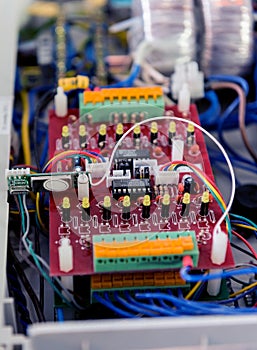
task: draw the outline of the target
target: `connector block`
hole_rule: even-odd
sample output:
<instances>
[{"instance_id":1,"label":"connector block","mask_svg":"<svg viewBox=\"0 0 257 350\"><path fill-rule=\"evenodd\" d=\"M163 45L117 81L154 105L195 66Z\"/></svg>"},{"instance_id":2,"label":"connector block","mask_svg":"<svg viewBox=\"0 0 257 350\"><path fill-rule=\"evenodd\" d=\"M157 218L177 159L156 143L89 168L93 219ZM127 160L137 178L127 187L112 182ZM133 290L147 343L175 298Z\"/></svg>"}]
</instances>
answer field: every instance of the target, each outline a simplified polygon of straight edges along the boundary
<instances>
[{"instance_id":1,"label":"connector block","mask_svg":"<svg viewBox=\"0 0 257 350\"><path fill-rule=\"evenodd\" d=\"M99 235L93 237L93 246L94 268L94 272L104 272L136 270L155 270L171 268L178 268L182 267L182 260L184 256L188 255L192 257L193 265L197 267L199 253L194 231L179 232L166 232L142 234L123 234L117 235L113 234Z\"/></svg>"},{"instance_id":2,"label":"connector block","mask_svg":"<svg viewBox=\"0 0 257 350\"><path fill-rule=\"evenodd\" d=\"M31 169L28 168L24 169L16 169L6 170L5 175L7 179L9 193L12 195L25 194L29 193L30 189L30 182L29 180L30 170Z\"/></svg>"},{"instance_id":3,"label":"connector block","mask_svg":"<svg viewBox=\"0 0 257 350\"><path fill-rule=\"evenodd\" d=\"M93 293L95 292L102 293L107 292L122 291L128 291L132 292L136 290L141 290L153 291L157 289L165 290L169 288L188 287L188 285L180 276L179 271L162 271L154 272L137 272L107 274L98 274L91 276L91 302L94 302L94 298Z\"/></svg>"},{"instance_id":4,"label":"connector block","mask_svg":"<svg viewBox=\"0 0 257 350\"><path fill-rule=\"evenodd\" d=\"M109 274L97 274L91 276L91 290L97 291L98 290L105 290L109 289L113 290L132 289L136 289L152 287L160 287L167 286L165 287L182 286L187 284L180 276L179 271L159 271L157 272L133 272L118 274L119 273Z\"/></svg>"},{"instance_id":5,"label":"connector block","mask_svg":"<svg viewBox=\"0 0 257 350\"><path fill-rule=\"evenodd\" d=\"M80 95L80 116L86 117L90 114L92 117L93 122L114 122L114 116L118 114L120 119L115 122L124 122L123 115L127 114L128 118L127 122L131 122L131 114L136 114L136 119L132 122L140 121L140 113L143 120L156 116L160 116L163 115L164 109L164 102L162 89L159 87L148 87L144 88L120 88L104 89L97 91L86 91Z\"/></svg>"}]
</instances>

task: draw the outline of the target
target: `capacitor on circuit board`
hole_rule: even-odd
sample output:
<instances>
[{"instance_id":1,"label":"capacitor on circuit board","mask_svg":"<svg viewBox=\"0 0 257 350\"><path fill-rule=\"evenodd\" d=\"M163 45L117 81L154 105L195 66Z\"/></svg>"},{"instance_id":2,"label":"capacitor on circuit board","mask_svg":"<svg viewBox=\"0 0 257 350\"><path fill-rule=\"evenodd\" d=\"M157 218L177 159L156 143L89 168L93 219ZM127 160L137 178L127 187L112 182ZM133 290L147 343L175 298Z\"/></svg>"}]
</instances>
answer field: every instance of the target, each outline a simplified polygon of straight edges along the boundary
<instances>
[{"instance_id":1,"label":"capacitor on circuit board","mask_svg":"<svg viewBox=\"0 0 257 350\"><path fill-rule=\"evenodd\" d=\"M116 142L118 142L122 136L123 134L123 125L122 123L118 123L116 129Z\"/></svg>"},{"instance_id":2,"label":"capacitor on circuit board","mask_svg":"<svg viewBox=\"0 0 257 350\"><path fill-rule=\"evenodd\" d=\"M188 146L190 146L194 144L195 142L195 129L193 124L189 123L187 127L187 133L186 142Z\"/></svg>"},{"instance_id":3,"label":"capacitor on circuit board","mask_svg":"<svg viewBox=\"0 0 257 350\"><path fill-rule=\"evenodd\" d=\"M104 199L102 208L103 210L103 220L106 221L110 221L111 219L111 201L110 196L105 196Z\"/></svg>"},{"instance_id":4,"label":"capacitor on circuit board","mask_svg":"<svg viewBox=\"0 0 257 350\"><path fill-rule=\"evenodd\" d=\"M172 120L169 124L169 130L168 135L169 141L169 145L172 145L172 141L173 139L176 135L176 123L173 121Z\"/></svg>"},{"instance_id":5,"label":"capacitor on circuit board","mask_svg":"<svg viewBox=\"0 0 257 350\"><path fill-rule=\"evenodd\" d=\"M125 220L129 220L131 216L131 208L130 197L126 195L123 200L122 205L123 205L122 208L122 219Z\"/></svg>"},{"instance_id":6,"label":"capacitor on circuit board","mask_svg":"<svg viewBox=\"0 0 257 350\"><path fill-rule=\"evenodd\" d=\"M210 196L208 191L204 191L202 196L200 210L200 215L202 216L206 216L208 215L208 211L210 199Z\"/></svg>"},{"instance_id":7,"label":"capacitor on circuit board","mask_svg":"<svg viewBox=\"0 0 257 350\"><path fill-rule=\"evenodd\" d=\"M69 197L64 197L62 203L62 221L65 222L69 222L71 220L70 213L70 202Z\"/></svg>"},{"instance_id":8,"label":"capacitor on circuit board","mask_svg":"<svg viewBox=\"0 0 257 350\"><path fill-rule=\"evenodd\" d=\"M184 217L188 216L190 207L190 194L188 193L184 193L182 201L182 205L181 216Z\"/></svg>"},{"instance_id":9,"label":"capacitor on circuit board","mask_svg":"<svg viewBox=\"0 0 257 350\"><path fill-rule=\"evenodd\" d=\"M158 136L158 126L156 122L152 122L151 124L150 133L150 142L153 144L157 144Z\"/></svg>"},{"instance_id":10,"label":"capacitor on circuit board","mask_svg":"<svg viewBox=\"0 0 257 350\"><path fill-rule=\"evenodd\" d=\"M80 173L78 177L78 198L81 202L82 201L84 197L89 197L89 180L88 175L84 173Z\"/></svg>"},{"instance_id":11,"label":"capacitor on circuit board","mask_svg":"<svg viewBox=\"0 0 257 350\"><path fill-rule=\"evenodd\" d=\"M70 141L69 131L69 127L66 125L65 124L62 128L62 147L65 151L66 150L70 148L69 140Z\"/></svg>"},{"instance_id":12,"label":"capacitor on circuit board","mask_svg":"<svg viewBox=\"0 0 257 350\"><path fill-rule=\"evenodd\" d=\"M81 124L79 127L79 136L80 148L84 149L85 148L87 147L87 137L86 128L84 124Z\"/></svg>"},{"instance_id":13,"label":"capacitor on circuit board","mask_svg":"<svg viewBox=\"0 0 257 350\"><path fill-rule=\"evenodd\" d=\"M161 212L161 216L164 218L168 218L169 216L170 200L170 195L166 193L167 194L164 194L162 201Z\"/></svg>"},{"instance_id":14,"label":"capacitor on circuit board","mask_svg":"<svg viewBox=\"0 0 257 350\"><path fill-rule=\"evenodd\" d=\"M143 202L142 207L143 205L142 212L142 217L143 219L147 219L150 218L150 210L151 202L150 197L149 195L145 195L143 199Z\"/></svg>"},{"instance_id":15,"label":"capacitor on circuit board","mask_svg":"<svg viewBox=\"0 0 257 350\"><path fill-rule=\"evenodd\" d=\"M105 124L101 124L99 129L98 142L98 147L102 149L105 147L106 137L106 129L107 129Z\"/></svg>"},{"instance_id":16,"label":"capacitor on circuit board","mask_svg":"<svg viewBox=\"0 0 257 350\"><path fill-rule=\"evenodd\" d=\"M82 210L82 220L88 222L86 221L90 221L90 204L89 197L83 197L82 202L82 206L81 204Z\"/></svg>"},{"instance_id":17,"label":"capacitor on circuit board","mask_svg":"<svg viewBox=\"0 0 257 350\"><path fill-rule=\"evenodd\" d=\"M194 191L195 182L193 178L191 177L193 176L186 175L184 176L182 181L183 181L184 188L183 193L193 193Z\"/></svg>"}]
</instances>

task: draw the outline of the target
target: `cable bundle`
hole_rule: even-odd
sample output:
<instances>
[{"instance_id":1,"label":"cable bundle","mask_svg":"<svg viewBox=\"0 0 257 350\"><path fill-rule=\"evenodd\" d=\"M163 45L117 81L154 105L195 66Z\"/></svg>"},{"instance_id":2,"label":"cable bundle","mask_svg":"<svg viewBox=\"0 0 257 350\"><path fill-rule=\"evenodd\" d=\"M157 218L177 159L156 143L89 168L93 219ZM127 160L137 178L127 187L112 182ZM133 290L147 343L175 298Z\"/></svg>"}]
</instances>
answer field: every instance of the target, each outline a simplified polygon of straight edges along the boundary
<instances>
[{"instance_id":1,"label":"cable bundle","mask_svg":"<svg viewBox=\"0 0 257 350\"><path fill-rule=\"evenodd\" d=\"M235 1L229 0L224 1L216 0L200 0L200 5L202 9L204 25L203 46L201 54L201 67L205 74L219 74L242 75L248 73L253 57L253 27L252 8L250 0Z\"/></svg>"},{"instance_id":2,"label":"cable bundle","mask_svg":"<svg viewBox=\"0 0 257 350\"><path fill-rule=\"evenodd\" d=\"M132 14L134 21L132 26L128 35L129 44L131 52L135 52L140 43L144 41L148 42L150 46L149 54L146 57L150 64L162 72L171 72L176 63L190 62L195 59L196 49L196 39L193 0L180 1L172 0L134 0L132 6Z\"/></svg>"}]
</instances>

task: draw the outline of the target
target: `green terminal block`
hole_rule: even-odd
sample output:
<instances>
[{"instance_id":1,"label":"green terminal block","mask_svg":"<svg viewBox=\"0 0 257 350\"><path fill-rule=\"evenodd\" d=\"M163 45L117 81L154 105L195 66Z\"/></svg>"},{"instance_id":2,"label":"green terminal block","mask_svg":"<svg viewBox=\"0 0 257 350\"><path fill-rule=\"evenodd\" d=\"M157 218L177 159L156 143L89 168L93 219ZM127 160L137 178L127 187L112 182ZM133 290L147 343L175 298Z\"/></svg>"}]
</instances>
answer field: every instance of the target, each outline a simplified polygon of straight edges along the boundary
<instances>
[{"instance_id":1,"label":"green terminal block","mask_svg":"<svg viewBox=\"0 0 257 350\"><path fill-rule=\"evenodd\" d=\"M97 91L86 91L79 95L79 106L81 122L91 122L95 123L100 122L118 123L131 122L133 123L153 117L162 116L164 112L164 101L162 89L159 87L147 87L143 88L134 88L104 89Z\"/></svg>"},{"instance_id":2,"label":"green terminal block","mask_svg":"<svg viewBox=\"0 0 257 350\"><path fill-rule=\"evenodd\" d=\"M93 249L94 271L99 272L129 271L171 269L182 267L182 261L184 256L190 256L193 261L193 266L197 266L199 254L196 238L195 231L189 231L183 232L177 231L175 232L166 232L142 234L143 233L131 234L118 234L95 235L93 238Z\"/></svg>"}]
</instances>

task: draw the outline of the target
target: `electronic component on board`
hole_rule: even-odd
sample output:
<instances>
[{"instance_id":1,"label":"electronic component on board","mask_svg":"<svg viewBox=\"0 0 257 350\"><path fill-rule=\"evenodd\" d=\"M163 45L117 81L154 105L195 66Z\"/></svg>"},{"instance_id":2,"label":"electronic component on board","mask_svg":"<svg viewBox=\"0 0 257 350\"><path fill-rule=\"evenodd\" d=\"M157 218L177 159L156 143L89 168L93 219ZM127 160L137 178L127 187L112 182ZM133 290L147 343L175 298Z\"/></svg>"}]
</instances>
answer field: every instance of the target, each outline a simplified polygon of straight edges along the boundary
<instances>
[{"instance_id":1,"label":"electronic component on board","mask_svg":"<svg viewBox=\"0 0 257 350\"><path fill-rule=\"evenodd\" d=\"M192 146L195 142L195 129L193 124L189 123L187 127L187 133L186 142L188 146Z\"/></svg>"},{"instance_id":2,"label":"electronic component on board","mask_svg":"<svg viewBox=\"0 0 257 350\"><path fill-rule=\"evenodd\" d=\"M83 197L81 206L82 210L82 220L86 222L89 221L90 221L91 216L90 215L90 204L89 197L85 197L87 196Z\"/></svg>"},{"instance_id":3,"label":"electronic component on board","mask_svg":"<svg viewBox=\"0 0 257 350\"><path fill-rule=\"evenodd\" d=\"M116 142L118 142L122 136L123 134L123 125L122 123L118 123L116 129Z\"/></svg>"},{"instance_id":4,"label":"electronic component on board","mask_svg":"<svg viewBox=\"0 0 257 350\"><path fill-rule=\"evenodd\" d=\"M69 127L66 125L65 124L62 128L62 147L65 151L66 150L70 148L70 144L69 141L70 143L69 131Z\"/></svg>"},{"instance_id":5,"label":"electronic component on board","mask_svg":"<svg viewBox=\"0 0 257 350\"><path fill-rule=\"evenodd\" d=\"M183 217L187 217L189 215L190 203L190 194L188 193L184 193L182 200L182 205L181 216Z\"/></svg>"},{"instance_id":6,"label":"electronic component on board","mask_svg":"<svg viewBox=\"0 0 257 350\"><path fill-rule=\"evenodd\" d=\"M77 180L78 188L78 198L81 202L84 197L89 197L89 180L88 175L84 173L80 173Z\"/></svg>"},{"instance_id":7,"label":"electronic component on board","mask_svg":"<svg viewBox=\"0 0 257 350\"><path fill-rule=\"evenodd\" d=\"M118 180L113 180L112 183L112 192L113 198L118 200L121 196L129 195L130 197L137 198L141 196L147 195L152 196L152 191L149 179L120 179Z\"/></svg>"},{"instance_id":8,"label":"electronic component on board","mask_svg":"<svg viewBox=\"0 0 257 350\"><path fill-rule=\"evenodd\" d=\"M162 201L161 210L161 217L164 218L169 218L170 200L170 195L168 194L164 194Z\"/></svg>"},{"instance_id":9,"label":"electronic component on board","mask_svg":"<svg viewBox=\"0 0 257 350\"><path fill-rule=\"evenodd\" d=\"M69 222L71 220L70 213L70 202L69 197L64 197L62 203L62 221L65 222Z\"/></svg>"},{"instance_id":10,"label":"electronic component on board","mask_svg":"<svg viewBox=\"0 0 257 350\"><path fill-rule=\"evenodd\" d=\"M87 139L86 126L83 124L82 123L79 127L79 136L80 148L83 149L87 147Z\"/></svg>"},{"instance_id":11,"label":"electronic component on board","mask_svg":"<svg viewBox=\"0 0 257 350\"><path fill-rule=\"evenodd\" d=\"M107 129L105 124L101 124L99 129L98 140L98 146L101 150L102 149L105 147L106 138L106 134L107 130L105 129Z\"/></svg>"},{"instance_id":12,"label":"electronic component on board","mask_svg":"<svg viewBox=\"0 0 257 350\"><path fill-rule=\"evenodd\" d=\"M130 198L129 196L125 196L122 203L122 219L125 220L129 220L131 216L130 209L131 211L131 207Z\"/></svg>"},{"instance_id":13,"label":"electronic component on board","mask_svg":"<svg viewBox=\"0 0 257 350\"><path fill-rule=\"evenodd\" d=\"M141 131L140 125L138 125L134 128L133 133L133 139L135 147L139 146L140 143Z\"/></svg>"},{"instance_id":14,"label":"electronic component on board","mask_svg":"<svg viewBox=\"0 0 257 350\"><path fill-rule=\"evenodd\" d=\"M105 196L104 199L102 207L103 213L103 220L106 221L110 221L111 219L111 200L110 196Z\"/></svg>"},{"instance_id":15,"label":"electronic component on board","mask_svg":"<svg viewBox=\"0 0 257 350\"><path fill-rule=\"evenodd\" d=\"M200 214L202 216L206 216L208 215L208 211L210 199L210 196L208 191L204 191L202 197L201 201Z\"/></svg>"},{"instance_id":16,"label":"electronic component on board","mask_svg":"<svg viewBox=\"0 0 257 350\"><path fill-rule=\"evenodd\" d=\"M156 145L158 141L158 127L157 122L153 122L151 123L150 132L150 141L151 143Z\"/></svg>"},{"instance_id":17,"label":"electronic component on board","mask_svg":"<svg viewBox=\"0 0 257 350\"><path fill-rule=\"evenodd\" d=\"M176 123L173 121L172 120L169 124L169 129L168 133L169 145L172 145L172 142L174 138L176 135Z\"/></svg>"},{"instance_id":18,"label":"electronic component on board","mask_svg":"<svg viewBox=\"0 0 257 350\"><path fill-rule=\"evenodd\" d=\"M145 195L143 200L142 209L142 218L145 219L149 219L150 217L151 200L149 195Z\"/></svg>"}]
</instances>

